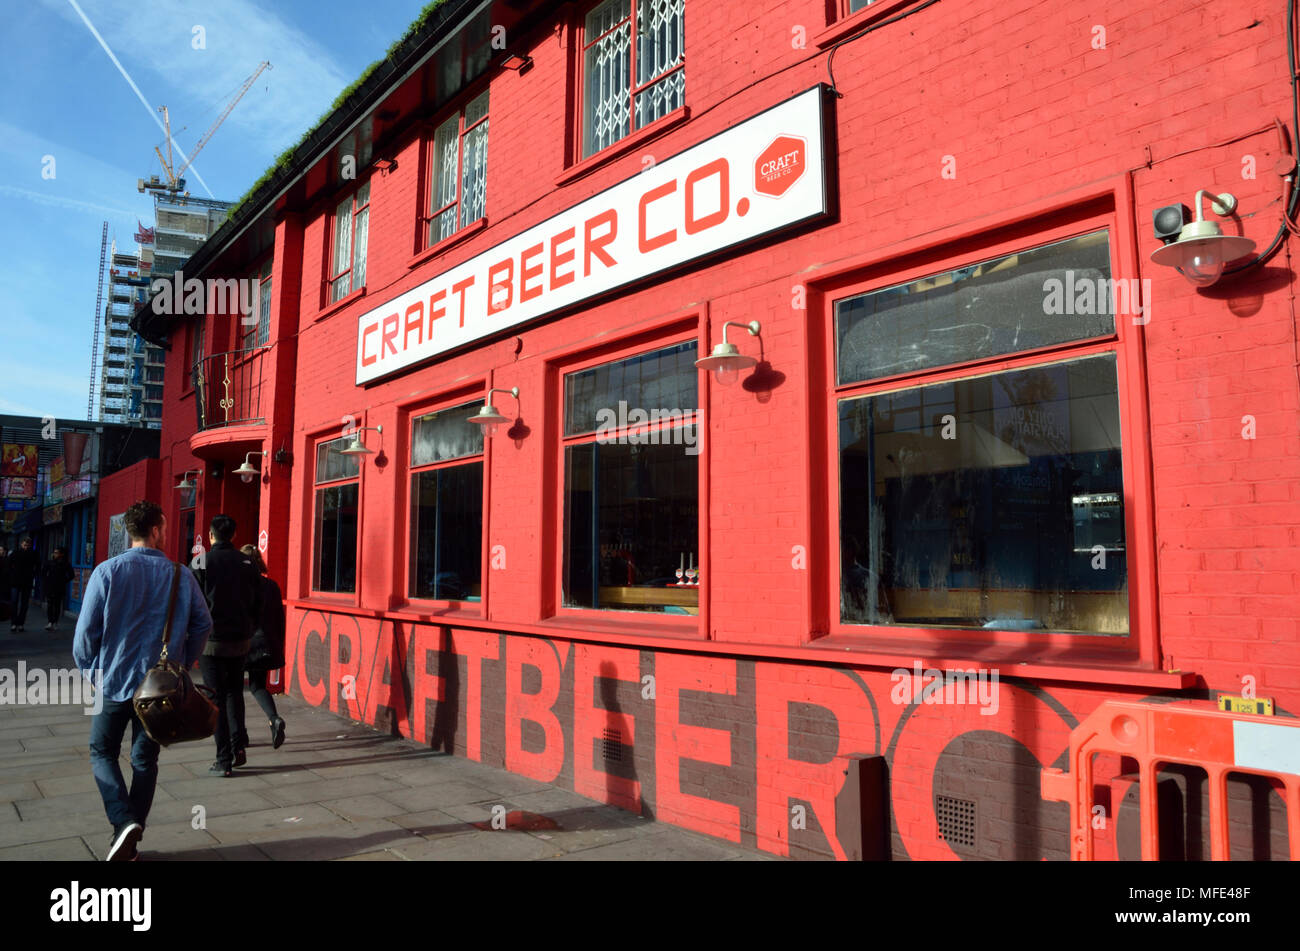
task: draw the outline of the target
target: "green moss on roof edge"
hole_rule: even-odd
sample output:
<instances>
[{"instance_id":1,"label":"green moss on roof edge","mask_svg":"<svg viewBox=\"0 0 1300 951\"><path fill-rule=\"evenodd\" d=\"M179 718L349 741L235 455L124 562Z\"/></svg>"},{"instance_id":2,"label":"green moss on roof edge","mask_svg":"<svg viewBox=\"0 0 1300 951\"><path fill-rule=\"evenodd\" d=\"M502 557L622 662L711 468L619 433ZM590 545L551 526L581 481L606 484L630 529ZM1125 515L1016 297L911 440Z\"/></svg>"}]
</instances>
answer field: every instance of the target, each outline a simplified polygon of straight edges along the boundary
<instances>
[{"instance_id":1,"label":"green moss on roof edge","mask_svg":"<svg viewBox=\"0 0 1300 951\"><path fill-rule=\"evenodd\" d=\"M371 63L357 79L343 89L323 114L308 129L298 141L283 151L274 162L227 211L226 220L232 220L248 201L269 181L292 164L299 149L309 141L335 112L344 105L351 96L368 81L384 62L392 60L398 51L427 27L435 11L444 4L447 0L430 0L402 36L389 47L384 57Z\"/></svg>"}]
</instances>

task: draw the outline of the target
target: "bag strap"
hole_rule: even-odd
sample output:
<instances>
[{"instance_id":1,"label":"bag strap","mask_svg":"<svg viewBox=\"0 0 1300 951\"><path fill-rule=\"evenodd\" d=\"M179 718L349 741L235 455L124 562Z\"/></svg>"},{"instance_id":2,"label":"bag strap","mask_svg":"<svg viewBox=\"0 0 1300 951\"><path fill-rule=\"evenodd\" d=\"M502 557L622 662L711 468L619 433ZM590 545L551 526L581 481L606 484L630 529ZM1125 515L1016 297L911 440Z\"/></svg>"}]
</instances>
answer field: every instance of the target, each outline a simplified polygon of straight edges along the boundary
<instances>
[{"instance_id":1,"label":"bag strap","mask_svg":"<svg viewBox=\"0 0 1300 951\"><path fill-rule=\"evenodd\" d=\"M160 662L167 660L168 654L168 646L170 639L172 627L172 614L177 593L181 567L178 562L172 562L173 570L163 635L162 651L159 658Z\"/></svg>"}]
</instances>

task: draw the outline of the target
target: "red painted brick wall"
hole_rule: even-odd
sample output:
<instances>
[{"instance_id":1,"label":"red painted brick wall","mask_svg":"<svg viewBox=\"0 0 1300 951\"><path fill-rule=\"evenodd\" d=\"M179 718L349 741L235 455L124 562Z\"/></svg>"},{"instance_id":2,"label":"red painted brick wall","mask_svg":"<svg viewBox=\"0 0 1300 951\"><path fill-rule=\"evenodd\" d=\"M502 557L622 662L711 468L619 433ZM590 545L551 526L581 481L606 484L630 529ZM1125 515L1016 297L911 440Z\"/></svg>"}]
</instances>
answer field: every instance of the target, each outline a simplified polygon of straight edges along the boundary
<instances>
[{"instance_id":1,"label":"red painted brick wall","mask_svg":"<svg viewBox=\"0 0 1300 951\"><path fill-rule=\"evenodd\" d=\"M381 642L399 651L420 611L405 613L405 427L422 402L518 385L527 439L494 438L488 453L490 544L504 546L507 567L487 575L489 622L503 633L546 620L555 599L556 366L626 340L674 314L692 314L702 348L712 345L724 319L762 320L762 352L783 379L760 399L746 389L700 385L707 429L708 638L754 648L746 661L690 659L691 677L746 684L749 697L803 682L824 703L853 690L825 668L781 664L826 631L838 554L826 499L828 297L839 286L917 263L902 252L936 234L945 239L924 260L965 262L990 231L1072 193L1106 194L1122 276L1150 280L1150 324L1135 329L1146 387L1123 393L1124 416L1148 422L1123 451L1152 484L1128 499L1154 534L1154 557L1132 570L1158 629L1145 635L1159 668L1195 672L1194 694L1240 693L1247 676L1289 716L1300 710L1300 422L1290 246L1259 270L1199 292L1170 269L1152 265L1151 211L1209 186L1238 196L1241 233L1266 246L1280 223L1277 117L1291 124L1282 2L1103 2L1086 11L1023 0L939 4L842 47L834 56L837 220L690 268L363 389L353 384L358 315L639 171L647 155L662 160L828 78L826 54L798 41L828 26L822 1L687 3L687 122L563 185L569 46L543 22L525 44L534 68L492 76L486 230L413 268L421 144L413 129L389 150L397 169L373 174L366 296L322 317L329 214L343 191L281 217L275 240L274 360L266 378L276 409L227 459L228 472L249 448L292 451L293 463L271 463L260 497L260 523L271 531L270 565L290 598L309 598L313 445L354 417L359 425L383 425L387 465L363 464L359 591L355 598L317 599L316 610L355 625L363 658ZM1008 724L1002 745L966 738L941 707L906 730L929 739L890 752L896 855L948 855L933 839L933 794L963 773L935 766L944 755L966 761L969 790L980 801L986 856L1062 855L1065 831L1059 808L1036 801L1036 768L1059 760L1068 730L1061 708L1079 719L1107 697L1152 694L1102 670L1050 688L1054 713ZM736 823L748 842L781 851L762 816L783 807L763 790L760 737L782 716L780 700L708 707L697 725L732 731L735 748L747 742L745 776L712 776L695 792L732 788L732 806L663 806L685 824L729 837ZM185 395L187 336L176 333L168 362L162 483L193 465L194 397ZM885 752L903 711L888 703L888 667L859 660L846 666L871 684L881 738L869 752ZM606 617L593 626L613 642L637 644L642 671L672 661L654 650L655 637ZM839 266L844 278L824 278L815 312L791 307L795 286ZM798 748L821 758L840 734L812 716ZM484 698L483 722L498 732L513 715L499 694ZM643 799L663 767L657 755L636 760ZM484 733L483 759L537 772L500 748ZM562 724L575 701L568 666L555 702ZM505 664L532 639L494 634ZM1067 216L1055 210L1019 228L1058 226ZM207 481L200 507L206 520L220 504ZM793 547L808 547L808 570L792 569ZM231 258L217 267L241 276L249 263ZM809 851L834 853L824 836Z\"/></svg>"},{"instance_id":2,"label":"red painted brick wall","mask_svg":"<svg viewBox=\"0 0 1300 951\"><path fill-rule=\"evenodd\" d=\"M135 501L149 499L157 501L162 499L160 479L161 466L159 460L146 459L101 479L99 485L97 519L95 531L95 564L106 560L109 535L109 523L112 516L122 514Z\"/></svg>"}]
</instances>

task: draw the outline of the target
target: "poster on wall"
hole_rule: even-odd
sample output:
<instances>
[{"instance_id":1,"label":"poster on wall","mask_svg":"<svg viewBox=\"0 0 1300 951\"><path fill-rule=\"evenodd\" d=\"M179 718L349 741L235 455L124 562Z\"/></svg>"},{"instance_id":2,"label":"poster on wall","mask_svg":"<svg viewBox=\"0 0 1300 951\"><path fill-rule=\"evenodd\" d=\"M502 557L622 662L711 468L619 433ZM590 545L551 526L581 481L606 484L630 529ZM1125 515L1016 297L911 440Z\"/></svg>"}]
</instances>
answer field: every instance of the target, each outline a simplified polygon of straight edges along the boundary
<instances>
[{"instance_id":1,"label":"poster on wall","mask_svg":"<svg viewBox=\"0 0 1300 951\"><path fill-rule=\"evenodd\" d=\"M33 444L18 444L4 443L2 449L2 456L0 456L0 475L13 477L36 478L38 471L38 459L37 446Z\"/></svg>"},{"instance_id":2,"label":"poster on wall","mask_svg":"<svg viewBox=\"0 0 1300 951\"><path fill-rule=\"evenodd\" d=\"M125 525L125 512L110 516L109 525L107 558L112 558L126 551L130 546L128 534Z\"/></svg>"},{"instance_id":3,"label":"poster on wall","mask_svg":"<svg viewBox=\"0 0 1300 951\"><path fill-rule=\"evenodd\" d=\"M31 478L12 477L3 479L0 483L0 494L6 499L21 500L32 499L36 497L37 483L35 479Z\"/></svg>"}]
</instances>

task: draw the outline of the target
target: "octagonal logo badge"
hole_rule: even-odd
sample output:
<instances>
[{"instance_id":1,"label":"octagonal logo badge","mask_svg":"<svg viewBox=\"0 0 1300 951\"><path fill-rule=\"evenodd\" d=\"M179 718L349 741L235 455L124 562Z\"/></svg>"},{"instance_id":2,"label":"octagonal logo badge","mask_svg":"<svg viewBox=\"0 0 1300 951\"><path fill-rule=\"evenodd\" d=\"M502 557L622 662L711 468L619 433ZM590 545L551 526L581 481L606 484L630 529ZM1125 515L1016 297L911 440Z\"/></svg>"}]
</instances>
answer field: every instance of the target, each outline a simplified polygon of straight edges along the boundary
<instances>
[{"instance_id":1,"label":"octagonal logo badge","mask_svg":"<svg viewBox=\"0 0 1300 951\"><path fill-rule=\"evenodd\" d=\"M801 137L789 135L779 135L760 153L755 162L755 191L760 194L779 198L795 184L804 173L807 165L807 141Z\"/></svg>"}]
</instances>

